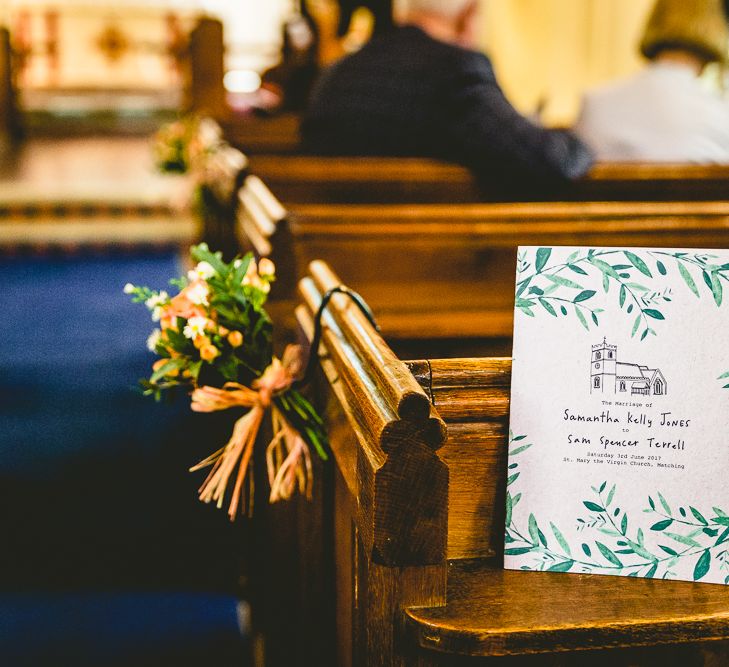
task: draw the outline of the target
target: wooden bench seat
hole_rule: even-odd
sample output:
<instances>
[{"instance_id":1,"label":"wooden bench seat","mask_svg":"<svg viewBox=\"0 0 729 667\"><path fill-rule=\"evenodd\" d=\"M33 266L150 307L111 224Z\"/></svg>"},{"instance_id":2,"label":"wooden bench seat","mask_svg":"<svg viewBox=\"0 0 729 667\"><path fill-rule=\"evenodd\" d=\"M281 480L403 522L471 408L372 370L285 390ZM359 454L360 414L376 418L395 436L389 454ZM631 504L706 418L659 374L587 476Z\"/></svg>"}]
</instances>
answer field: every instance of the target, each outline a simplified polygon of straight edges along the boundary
<instances>
[{"instance_id":1,"label":"wooden bench seat","mask_svg":"<svg viewBox=\"0 0 729 667\"><path fill-rule=\"evenodd\" d=\"M727 639L729 635L729 604L726 590L720 585L698 585L688 582L666 581L592 575L565 575L560 573L507 571L490 561L453 561L448 566L447 603L442 607L405 609L405 631L409 639L424 649L443 655L505 656L646 646Z\"/></svg>"},{"instance_id":2,"label":"wooden bench seat","mask_svg":"<svg viewBox=\"0 0 729 667\"><path fill-rule=\"evenodd\" d=\"M722 665L729 636L729 596L722 586L572 574L505 572L500 567L503 537L510 373L510 359L428 359L402 363L350 300L336 294L324 314L319 360L322 371L315 391L326 418L334 461L332 474L318 474L314 505L298 504L299 517L320 516L320 525L278 541L280 554L297 554L298 585L310 589L306 599L295 589L281 605L297 609L295 628L278 629L278 640L292 643L304 664L369 665L488 665L508 655L507 665L580 665L580 652L589 651L591 664L618 665L699 664L700 656L713 656ZM302 304L296 311L305 342L312 340L313 315L326 292L340 280L325 264L315 261L300 285ZM336 637L336 656L311 653L318 637ZM311 582L330 563L319 595L310 590ZM318 558L302 558L301 541L316 546Z\"/></svg>"}]
</instances>

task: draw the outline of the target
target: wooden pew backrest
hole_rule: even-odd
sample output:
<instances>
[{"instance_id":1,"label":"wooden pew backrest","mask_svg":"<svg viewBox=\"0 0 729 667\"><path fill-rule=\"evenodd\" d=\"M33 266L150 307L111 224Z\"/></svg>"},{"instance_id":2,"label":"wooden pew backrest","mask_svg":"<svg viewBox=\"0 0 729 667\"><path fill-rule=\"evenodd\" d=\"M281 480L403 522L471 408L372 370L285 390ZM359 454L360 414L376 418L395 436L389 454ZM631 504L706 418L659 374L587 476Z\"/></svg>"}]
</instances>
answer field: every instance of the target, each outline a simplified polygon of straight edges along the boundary
<instances>
[{"instance_id":1,"label":"wooden pew backrest","mask_svg":"<svg viewBox=\"0 0 729 667\"><path fill-rule=\"evenodd\" d=\"M510 337L512 329L515 261L517 245L555 245L681 247L726 247L729 243L729 202L566 202L439 205L297 205L280 231L278 241L271 242L271 257L294 263L299 277L310 261L319 257L330 263L347 283L354 285L376 311L387 340Z\"/></svg>"},{"instance_id":2,"label":"wooden pew backrest","mask_svg":"<svg viewBox=\"0 0 729 667\"><path fill-rule=\"evenodd\" d=\"M488 178L477 179L466 167L425 158L367 157L324 157L300 155L251 155L252 172L258 175L287 203L430 203L540 201L701 201L729 199L729 165L615 163L597 164L586 177L576 182L537 187L526 183L516 183L511 188L489 183Z\"/></svg>"}]
</instances>

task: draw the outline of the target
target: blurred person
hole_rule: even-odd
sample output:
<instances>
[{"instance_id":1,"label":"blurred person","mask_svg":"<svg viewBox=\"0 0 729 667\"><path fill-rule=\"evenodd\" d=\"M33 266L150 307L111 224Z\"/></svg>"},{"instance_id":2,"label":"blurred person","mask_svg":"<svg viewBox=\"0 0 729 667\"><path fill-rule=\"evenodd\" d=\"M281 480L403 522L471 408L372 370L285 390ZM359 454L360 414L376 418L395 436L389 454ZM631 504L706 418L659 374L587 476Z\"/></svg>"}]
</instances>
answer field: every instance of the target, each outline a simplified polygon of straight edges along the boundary
<instances>
[{"instance_id":1,"label":"blurred person","mask_svg":"<svg viewBox=\"0 0 729 667\"><path fill-rule=\"evenodd\" d=\"M665 162L729 163L729 102L718 93L709 89L699 78L706 66L711 63L726 65L729 46L729 32L724 0L658 0L649 17L640 46L641 53L650 61L646 67L628 79L593 90L585 96L581 112L575 127L577 134L593 148L600 161L640 161Z\"/></svg>"},{"instance_id":2,"label":"blurred person","mask_svg":"<svg viewBox=\"0 0 729 667\"><path fill-rule=\"evenodd\" d=\"M317 27L307 9L305 2L300 2L299 7L284 23L283 30L281 61L263 73L261 87L266 94L261 96L261 101L257 109L261 112L274 113L285 111L300 111L305 108L312 86L319 72L318 53L319 38Z\"/></svg>"},{"instance_id":3,"label":"blurred person","mask_svg":"<svg viewBox=\"0 0 729 667\"><path fill-rule=\"evenodd\" d=\"M409 0L403 11L398 13L396 26L374 37L362 50L339 61L324 73L316 85L302 124L302 147L307 152L332 155L428 156L460 163L474 170L478 176L502 180L516 177L542 181L578 178L588 170L593 160L590 150L569 131L546 129L520 115L506 99L496 80L490 60L475 49L476 37L477 0Z\"/></svg>"}]
</instances>

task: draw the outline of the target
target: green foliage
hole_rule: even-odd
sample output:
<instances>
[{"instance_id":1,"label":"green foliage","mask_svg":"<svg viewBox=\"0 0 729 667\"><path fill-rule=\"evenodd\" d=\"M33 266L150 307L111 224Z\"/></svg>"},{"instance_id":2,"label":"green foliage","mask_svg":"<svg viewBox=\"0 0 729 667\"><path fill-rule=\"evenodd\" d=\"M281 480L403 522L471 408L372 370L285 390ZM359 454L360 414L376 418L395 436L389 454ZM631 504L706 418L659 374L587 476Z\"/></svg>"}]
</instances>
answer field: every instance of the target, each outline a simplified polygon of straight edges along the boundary
<instances>
[{"instance_id":1,"label":"green foliage","mask_svg":"<svg viewBox=\"0 0 729 667\"><path fill-rule=\"evenodd\" d=\"M639 340L644 340L650 335L658 335L649 323L653 321L664 321L667 317L662 307L673 299L670 287L651 288L645 281L654 281L668 274L667 260L675 261L679 273L691 292L700 298L700 291L691 272L699 272L717 307L723 304L723 282L729 280L729 263L718 265L712 263L713 255L659 250L638 252L626 249L578 250L571 253L564 262L550 262L553 257L552 248L537 248L533 263L525 250L519 253L515 307L527 316L536 317L539 306L551 316L556 318L568 316L572 311L581 326L589 331L591 326L599 326L599 314L604 310L591 305L598 290L584 288L582 283L593 274L600 280L605 294L609 294L611 283L617 284L617 298L619 307L632 317L631 338L640 333ZM580 290L575 296L571 290Z\"/></svg>"},{"instance_id":2,"label":"green foliage","mask_svg":"<svg viewBox=\"0 0 729 667\"><path fill-rule=\"evenodd\" d=\"M191 282L183 277L172 282L181 292L172 298L143 287L126 286L124 291L132 295L132 301L146 303L157 319L162 319L162 329L156 331L156 341L149 344L161 358L149 378L141 381L143 393L159 400L168 391L180 388L190 391L199 385L222 387L225 382L233 382L248 386L271 365L273 358L273 324L264 308L272 276L259 277L251 254L225 263L220 252L212 252L205 243L192 247L191 254L204 276L191 275ZM290 389L274 396L275 402L286 419L318 453L324 460L327 456L327 439L322 420L307 399L298 391ZM204 322L204 330L200 332L192 327L196 319ZM197 288L202 290L202 295L193 292Z\"/></svg>"},{"instance_id":3,"label":"green foliage","mask_svg":"<svg viewBox=\"0 0 729 667\"><path fill-rule=\"evenodd\" d=\"M676 516L662 492L656 491L657 502L649 495L646 513L656 515L647 526L653 536L668 539L670 544L658 543L656 554L646 545L644 530L621 509L612 506L617 492L615 483L608 488L607 481L591 488L596 497L583 500L582 504L590 513L589 518L577 518L577 530L585 536L577 545L571 545L555 522L549 522L549 531L554 537L554 544L549 543L535 514L529 513L526 531L519 527L515 507L522 494L512 496L513 490L507 493L505 542L508 546L505 550L506 556L532 556L531 565L522 565L522 569L535 569L554 572L612 573L636 577L671 579L677 577L673 569L679 562L693 563L693 580L702 580L713 567L728 572L724 580L729 584L729 516L721 508L713 507L713 517L693 506L688 506L688 513L682 506ZM512 458L523 450L515 447L510 454L510 466L519 464ZM510 443L516 441L510 431Z\"/></svg>"}]
</instances>

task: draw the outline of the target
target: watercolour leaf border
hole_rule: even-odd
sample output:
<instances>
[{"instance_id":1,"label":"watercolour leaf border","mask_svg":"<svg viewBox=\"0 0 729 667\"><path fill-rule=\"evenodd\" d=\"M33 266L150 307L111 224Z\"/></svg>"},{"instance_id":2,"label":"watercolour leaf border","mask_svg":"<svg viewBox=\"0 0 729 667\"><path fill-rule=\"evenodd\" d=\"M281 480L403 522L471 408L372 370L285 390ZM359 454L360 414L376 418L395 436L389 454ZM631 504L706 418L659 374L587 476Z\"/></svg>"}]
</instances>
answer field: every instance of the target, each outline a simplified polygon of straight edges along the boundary
<instances>
[{"instance_id":1,"label":"watercolour leaf border","mask_svg":"<svg viewBox=\"0 0 729 667\"><path fill-rule=\"evenodd\" d=\"M524 570L622 575L632 577L674 579L678 577L673 569L679 562L689 559L694 563L692 575L694 581L701 581L714 567L724 574L724 583L729 585L729 514L718 507L712 507L712 514L692 506L679 506L676 512L659 491L647 497L647 505L643 512L649 520L645 524L619 507L617 484L607 488L607 482L591 487L592 495L581 502L587 511L586 517L576 517L576 527L583 537L578 545L568 543L558 526L551 522L546 533L532 512L528 517L526 530L518 522L514 512L522 497L522 492L513 494L513 485L520 476L519 465L513 458L530 448L532 444L514 444L527 439L524 435L515 435L509 430L509 476L507 480L505 538L505 556L533 556L531 563L519 566ZM657 552L646 544L646 533L660 538Z\"/></svg>"},{"instance_id":2,"label":"watercolour leaf border","mask_svg":"<svg viewBox=\"0 0 729 667\"><path fill-rule=\"evenodd\" d=\"M515 307L525 315L533 317L542 310L554 317L568 317L572 312L585 330L590 330L591 324L598 328L603 309L594 307L591 301L599 290L584 288L585 279L600 277L603 291L608 295L613 287L621 310L625 312L631 327L631 338L638 334L641 342L651 335L657 335L654 325L666 319L667 308L673 300L672 289L659 281L673 270L677 271L683 282L699 300L702 294L699 284L704 286L718 308L723 304L724 283L729 283L729 263L715 264L717 256L709 253L665 250L653 250L641 252L625 249L576 249L563 261L550 264L553 248L539 247L533 258L527 249L520 251L517 258L517 277L515 299Z\"/></svg>"}]
</instances>

